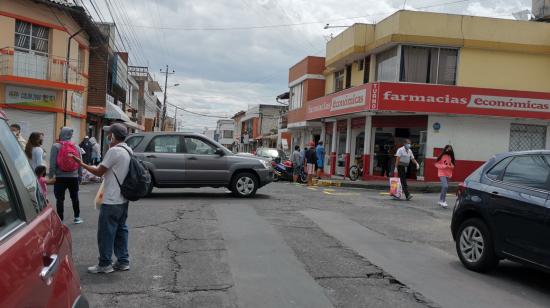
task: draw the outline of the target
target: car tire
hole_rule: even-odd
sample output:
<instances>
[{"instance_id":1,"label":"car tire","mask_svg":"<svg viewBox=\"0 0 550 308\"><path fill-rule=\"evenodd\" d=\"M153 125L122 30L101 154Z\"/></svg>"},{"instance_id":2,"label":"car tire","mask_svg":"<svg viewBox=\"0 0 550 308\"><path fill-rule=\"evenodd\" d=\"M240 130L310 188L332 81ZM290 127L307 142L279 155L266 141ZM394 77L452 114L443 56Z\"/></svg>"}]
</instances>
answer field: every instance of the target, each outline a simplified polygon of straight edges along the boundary
<instances>
[{"instance_id":1,"label":"car tire","mask_svg":"<svg viewBox=\"0 0 550 308\"><path fill-rule=\"evenodd\" d=\"M231 186L231 190L234 196L241 198L249 198L255 195L259 185L257 177L253 174L248 172L241 172L234 176Z\"/></svg>"},{"instance_id":2,"label":"car tire","mask_svg":"<svg viewBox=\"0 0 550 308\"><path fill-rule=\"evenodd\" d=\"M497 266L499 261L495 253L493 239L487 225L480 218L472 218L463 222L458 229L456 244L456 250L460 260L467 269L478 272L485 272L489 271Z\"/></svg>"}]
</instances>

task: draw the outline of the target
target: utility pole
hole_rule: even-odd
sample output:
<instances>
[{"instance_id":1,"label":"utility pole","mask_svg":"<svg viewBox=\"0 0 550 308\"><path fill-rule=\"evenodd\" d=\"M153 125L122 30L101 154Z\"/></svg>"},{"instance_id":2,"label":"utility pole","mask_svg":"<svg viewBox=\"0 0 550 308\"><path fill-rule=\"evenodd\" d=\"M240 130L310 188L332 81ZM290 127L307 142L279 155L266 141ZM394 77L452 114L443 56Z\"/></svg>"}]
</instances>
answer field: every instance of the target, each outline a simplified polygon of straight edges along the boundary
<instances>
[{"instance_id":1,"label":"utility pole","mask_svg":"<svg viewBox=\"0 0 550 308\"><path fill-rule=\"evenodd\" d=\"M165 128L165 122L167 107L166 103L167 97L167 85L168 75L171 74L175 74L175 70L172 70L172 72L169 72L169 67L167 64L164 72L163 72L161 68L160 72L162 73L165 73L165 81L164 92L163 107L161 121L161 130L162 132Z\"/></svg>"},{"instance_id":2,"label":"utility pole","mask_svg":"<svg viewBox=\"0 0 550 308\"><path fill-rule=\"evenodd\" d=\"M83 29L80 29L75 33L69 36L68 40L67 51L65 66L65 77L64 79L66 84L70 83L69 82L69 73L71 46L71 39L72 39L77 35L83 31ZM68 90L65 89L64 94L64 110L63 127L67 126L67 119L68 97Z\"/></svg>"}]
</instances>

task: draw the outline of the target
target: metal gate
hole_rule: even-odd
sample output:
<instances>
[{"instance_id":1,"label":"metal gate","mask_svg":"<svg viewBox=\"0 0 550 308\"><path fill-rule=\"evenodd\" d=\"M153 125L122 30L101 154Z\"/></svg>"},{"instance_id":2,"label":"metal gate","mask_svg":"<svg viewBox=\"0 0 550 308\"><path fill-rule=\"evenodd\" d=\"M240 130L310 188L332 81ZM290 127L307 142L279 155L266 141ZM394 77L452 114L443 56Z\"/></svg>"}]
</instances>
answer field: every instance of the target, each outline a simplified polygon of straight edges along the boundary
<instances>
[{"instance_id":1,"label":"metal gate","mask_svg":"<svg viewBox=\"0 0 550 308\"><path fill-rule=\"evenodd\" d=\"M518 124L512 124L510 132L510 140L509 151L515 151L536 150L545 149L546 145L546 139L547 127L545 126L532 125Z\"/></svg>"},{"instance_id":2,"label":"metal gate","mask_svg":"<svg viewBox=\"0 0 550 308\"><path fill-rule=\"evenodd\" d=\"M48 153L49 153L56 136L54 136L55 130L54 131L56 115L57 114L48 112L30 111L11 109L4 109L7 115L9 124L18 123L22 129L22 135L27 141L31 132L40 132L44 133L43 149ZM48 155L47 159L49 159Z\"/></svg>"}]
</instances>

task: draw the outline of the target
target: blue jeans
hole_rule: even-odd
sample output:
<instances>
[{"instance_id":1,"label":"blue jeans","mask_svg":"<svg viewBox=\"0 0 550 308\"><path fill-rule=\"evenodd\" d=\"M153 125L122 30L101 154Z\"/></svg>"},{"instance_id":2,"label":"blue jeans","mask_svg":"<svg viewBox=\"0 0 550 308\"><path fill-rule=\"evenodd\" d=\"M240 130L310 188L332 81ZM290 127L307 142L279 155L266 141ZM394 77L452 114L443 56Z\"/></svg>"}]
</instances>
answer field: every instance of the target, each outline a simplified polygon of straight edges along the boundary
<instances>
[{"instance_id":1,"label":"blue jeans","mask_svg":"<svg viewBox=\"0 0 550 308\"><path fill-rule=\"evenodd\" d=\"M112 258L113 250L119 264L129 265L128 244L128 229L126 222L128 211L128 203L115 205L107 204L101 204L98 222L98 229L97 236L99 252L99 266L109 266L112 262Z\"/></svg>"},{"instance_id":2,"label":"blue jeans","mask_svg":"<svg viewBox=\"0 0 550 308\"><path fill-rule=\"evenodd\" d=\"M448 190L448 178L443 176L440 177L441 185L440 201L445 203L446 199L446 195Z\"/></svg>"}]
</instances>

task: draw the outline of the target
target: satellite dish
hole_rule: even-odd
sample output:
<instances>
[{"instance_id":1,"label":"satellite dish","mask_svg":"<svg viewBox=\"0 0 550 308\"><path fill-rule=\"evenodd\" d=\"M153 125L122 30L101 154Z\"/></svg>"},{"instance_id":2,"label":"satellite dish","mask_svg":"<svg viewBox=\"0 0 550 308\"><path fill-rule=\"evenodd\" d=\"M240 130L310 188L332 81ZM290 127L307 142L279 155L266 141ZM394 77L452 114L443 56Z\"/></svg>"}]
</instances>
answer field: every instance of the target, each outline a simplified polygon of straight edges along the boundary
<instances>
[{"instance_id":1,"label":"satellite dish","mask_svg":"<svg viewBox=\"0 0 550 308\"><path fill-rule=\"evenodd\" d=\"M520 11L513 13L512 12L512 16L517 20L521 20L525 21L529 20L529 19L531 15L531 11L527 9L525 10Z\"/></svg>"}]
</instances>

